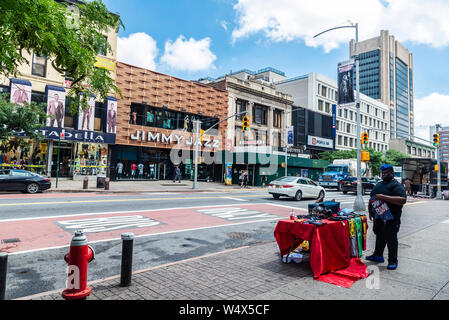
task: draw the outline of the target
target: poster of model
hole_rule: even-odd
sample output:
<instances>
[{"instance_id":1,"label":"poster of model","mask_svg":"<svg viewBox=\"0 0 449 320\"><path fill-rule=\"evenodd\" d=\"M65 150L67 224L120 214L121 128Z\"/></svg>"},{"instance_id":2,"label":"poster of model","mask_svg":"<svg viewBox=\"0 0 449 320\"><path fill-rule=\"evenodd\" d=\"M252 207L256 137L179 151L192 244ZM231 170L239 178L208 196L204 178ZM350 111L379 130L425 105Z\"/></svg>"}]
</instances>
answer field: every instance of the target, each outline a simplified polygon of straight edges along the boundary
<instances>
[{"instance_id":1,"label":"poster of model","mask_svg":"<svg viewBox=\"0 0 449 320\"><path fill-rule=\"evenodd\" d=\"M108 99L107 102L107 133L111 133L114 134L116 133L117 113L117 101Z\"/></svg>"},{"instance_id":2,"label":"poster of model","mask_svg":"<svg viewBox=\"0 0 449 320\"><path fill-rule=\"evenodd\" d=\"M80 106L79 110L78 123L78 130L94 131L95 109L95 97L91 97L91 98L87 100L88 106L89 107L85 110L84 111L80 104Z\"/></svg>"},{"instance_id":3,"label":"poster of model","mask_svg":"<svg viewBox=\"0 0 449 320\"><path fill-rule=\"evenodd\" d=\"M354 90L354 60L350 60L345 62L339 63L338 68L338 105L341 107L347 107L355 105Z\"/></svg>"},{"instance_id":4,"label":"poster of model","mask_svg":"<svg viewBox=\"0 0 449 320\"><path fill-rule=\"evenodd\" d=\"M16 79L11 79L11 87L10 102L13 103L23 106L25 102L26 103L30 103L31 101L31 95L32 87L30 82L18 80Z\"/></svg>"},{"instance_id":5,"label":"poster of model","mask_svg":"<svg viewBox=\"0 0 449 320\"><path fill-rule=\"evenodd\" d=\"M50 127L63 128L64 124L65 107L66 93L63 88L55 88L55 89L47 87L47 114L49 117L47 120L47 126Z\"/></svg>"}]
</instances>

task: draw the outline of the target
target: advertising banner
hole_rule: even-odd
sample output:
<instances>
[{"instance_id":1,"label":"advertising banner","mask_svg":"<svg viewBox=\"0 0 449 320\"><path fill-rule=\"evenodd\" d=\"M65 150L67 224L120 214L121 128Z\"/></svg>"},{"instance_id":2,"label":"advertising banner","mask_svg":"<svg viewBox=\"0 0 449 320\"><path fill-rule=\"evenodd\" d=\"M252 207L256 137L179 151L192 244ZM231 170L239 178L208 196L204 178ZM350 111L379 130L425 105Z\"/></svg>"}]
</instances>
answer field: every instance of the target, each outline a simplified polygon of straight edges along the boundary
<instances>
[{"instance_id":1,"label":"advertising banner","mask_svg":"<svg viewBox=\"0 0 449 320\"><path fill-rule=\"evenodd\" d=\"M30 81L22 80L14 78L10 80L10 102L13 103L23 106L25 102L26 103L30 103L31 101L31 96L32 86Z\"/></svg>"},{"instance_id":2,"label":"advertising banner","mask_svg":"<svg viewBox=\"0 0 449 320\"><path fill-rule=\"evenodd\" d=\"M313 136L308 136L308 145L311 146L320 147L324 148L333 149L334 144L332 139L327 139L319 137Z\"/></svg>"},{"instance_id":3,"label":"advertising banner","mask_svg":"<svg viewBox=\"0 0 449 320\"><path fill-rule=\"evenodd\" d=\"M66 95L65 88L46 85L47 109L47 114L49 117L47 120L47 127L63 128L64 124L65 109Z\"/></svg>"},{"instance_id":4,"label":"advertising banner","mask_svg":"<svg viewBox=\"0 0 449 320\"><path fill-rule=\"evenodd\" d=\"M332 137L335 139L337 135L336 133L337 131L337 105L333 104L332 107Z\"/></svg>"},{"instance_id":5,"label":"advertising banner","mask_svg":"<svg viewBox=\"0 0 449 320\"><path fill-rule=\"evenodd\" d=\"M117 114L117 100L114 98L108 97L106 101L106 107L107 113L106 120L107 118L106 125L106 132L109 133L116 134Z\"/></svg>"},{"instance_id":6,"label":"advertising banner","mask_svg":"<svg viewBox=\"0 0 449 320\"><path fill-rule=\"evenodd\" d=\"M78 130L94 131L95 109L95 98L94 96L87 100L88 106L89 107L85 110L82 109L81 104L80 106L78 114ZM81 96L80 99L82 99Z\"/></svg>"},{"instance_id":7,"label":"advertising banner","mask_svg":"<svg viewBox=\"0 0 449 320\"><path fill-rule=\"evenodd\" d=\"M291 147L294 146L294 126L289 126L287 130L287 147Z\"/></svg>"},{"instance_id":8,"label":"advertising banner","mask_svg":"<svg viewBox=\"0 0 449 320\"><path fill-rule=\"evenodd\" d=\"M341 107L346 107L355 106L354 87L354 60L350 60L348 61L342 62L338 64L338 105Z\"/></svg>"}]
</instances>

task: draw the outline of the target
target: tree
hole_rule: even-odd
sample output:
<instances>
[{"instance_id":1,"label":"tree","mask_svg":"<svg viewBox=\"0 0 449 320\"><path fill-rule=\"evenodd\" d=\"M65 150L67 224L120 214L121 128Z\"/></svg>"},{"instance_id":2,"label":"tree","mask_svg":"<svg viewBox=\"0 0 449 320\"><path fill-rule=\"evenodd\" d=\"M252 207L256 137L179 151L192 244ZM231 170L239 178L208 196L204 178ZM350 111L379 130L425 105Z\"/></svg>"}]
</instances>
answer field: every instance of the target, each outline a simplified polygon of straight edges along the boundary
<instances>
[{"instance_id":1,"label":"tree","mask_svg":"<svg viewBox=\"0 0 449 320\"><path fill-rule=\"evenodd\" d=\"M35 140L41 140L41 135L36 131L43 126L47 118L46 114L44 111L44 107L33 102L30 104L26 103L22 106L17 106L16 104L9 102L7 95L0 95L0 141L2 141L1 147L4 151L26 146L27 142L21 136L11 137L19 132L25 136Z\"/></svg>"},{"instance_id":2,"label":"tree","mask_svg":"<svg viewBox=\"0 0 449 320\"><path fill-rule=\"evenodd\" d=\"M103 34L114 28L118 30L123 25L119 16L109 12L101 0L94 0L90 2L54 0L0 0L0 63L3 67L4 76L17 75L19 65L30 63L23 55L24 51L46 56L57 71L64 74L69 78L73 79L68 95L71 99L70 110L72 114L78 113L80 102L79 96L89 97L93 94L104 101L111 91L121 94L108 70L95 67L97 53L100 48L111 50L112 48ZM86 98L80 104L85 111L88 107ZM68 6L72 3L76 3L76 6Z\"/></svg>"}]
</instances>

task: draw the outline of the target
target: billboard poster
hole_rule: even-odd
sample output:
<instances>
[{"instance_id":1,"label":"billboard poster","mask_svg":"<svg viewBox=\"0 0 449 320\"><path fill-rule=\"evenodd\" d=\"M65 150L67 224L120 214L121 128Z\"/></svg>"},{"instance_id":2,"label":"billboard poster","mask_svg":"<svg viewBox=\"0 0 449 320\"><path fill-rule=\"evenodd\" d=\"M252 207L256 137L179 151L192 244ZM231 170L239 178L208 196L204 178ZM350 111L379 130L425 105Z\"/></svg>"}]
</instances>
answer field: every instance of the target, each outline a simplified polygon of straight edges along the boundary
<instances>
[{"instance_id":1,"label":"billboard poster","mask_svg":"<svg viewBox=\"0 0 449 320\"><path fill-rule=\"evenodd\" d=\"M287 147L292 147L294 144L294 126L289 126L287 132Z\"/></svg>"},{"instance_id":2,"label":"billboard poster","mask_svg":"<svg viewBox=\"0 0 449 320\"><path fill-rule=\"evenodd\" d=\"M78 130L94 131L95 109L95 98L93 95L91 98L87 100L88 105L88 109L84 110L82 108L80 104L78 115ZM82 99L81 96L80 99Z\"/></svg>"},{"instance_id":3,"label":"billboard poster","mask_svg":"<svg viewBox=\"0 0 449 320\"><path fill-rule=\"evenodd\" d=\"M341 107L349 107L355 105L354 88L354 63L353 59L348 61L339 63L338 68L338 105Z\"/></svg>"},{"instance_id":4,"label":"billboard poster","mask_svg":"<svg viewBox=\"0 0 449 320\"><path fill-rule=\"evenodd\" d=\"M31 82L23 80L15 79L11 79L10 82L10 102L13 103L23 106L25 102L26 103L31 103L31 95L32 87Z\"/></svg>"},{"instance_id":5,"label":"billboard poster","mask_svg":"<svg viewBox=\"0 0 449 320\"><path fill-rule=\"evenodd\" d=\"M47 114L49 117L47 120L47 127L63 128L64 124L65 109L66 95L65 89L60 87L48 86L48 84L46 88L47 104Z\"/></svg>"},{"instance_id":6,"label":"billboard poster","mask_svg":"<svg viewBox=\"0 0 449 320\"><path fill-rule=\"evenodd\" d=\"M116 134L117 114L117 100L109 98L108 98L106 104L107 102L107 119L106 123L107 127L107 133L109 133Z\"/></svg>"},{"instance_id":7,"label":"billboard poster","mask_svg":"<svg viewBox=\"0 0 449 320\"><path fill-rule=\"evenodd\" d=\"M228 186L232 185L232 163L226 163L225 166L225 174L224 179L225 185L229 185Z\"/></svg>"},{"instance_id":8,"label":"billboard poster","mask_svg":"<svg viewBox=\"0 0 449 320\"><path fill-rule=\"evenodd\" d=\"M332 137L335 139L337 135L336 133L337 131L337 107L334 103L332 106Z\"/></svg>"}]
</instances>

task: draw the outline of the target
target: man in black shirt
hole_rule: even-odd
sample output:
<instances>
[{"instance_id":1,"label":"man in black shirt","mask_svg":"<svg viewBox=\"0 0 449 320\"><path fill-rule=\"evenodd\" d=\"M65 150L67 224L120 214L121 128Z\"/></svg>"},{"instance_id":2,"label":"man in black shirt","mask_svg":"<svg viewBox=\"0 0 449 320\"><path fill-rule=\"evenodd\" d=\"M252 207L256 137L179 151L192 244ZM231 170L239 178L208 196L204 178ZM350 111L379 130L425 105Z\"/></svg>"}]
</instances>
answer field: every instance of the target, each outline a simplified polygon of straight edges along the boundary
<instances>
[{"instance_id":1,"label":"man in black shirt","mask_svg":"<svg viewBox=\"0 0 449 320\"><path fill-rule=\"evenodd\" d=\"M375 216L373 230L376 235L376 242L374 254L365 258L368 260L378 262L384 262L383 253L386 245L388 248L388 264L387 269L392 270L396 270L398 263L397 259L398 243L397 234L399 230L401 221L400 221L403 205L407 202L407 197L405 189L402 184L394 179L394 171L392 166L385 164L380 167L382 178L383 181L379 182L374 188L370 195L372 199L375 195L375 199L385 202L393 218L394 219L387 220L383 219L375 214L372 203L369 204L369 215L371 222Z\"/></svg>"}]
</instances>

